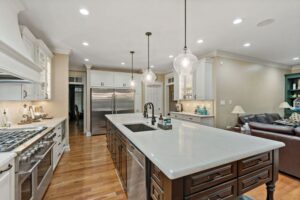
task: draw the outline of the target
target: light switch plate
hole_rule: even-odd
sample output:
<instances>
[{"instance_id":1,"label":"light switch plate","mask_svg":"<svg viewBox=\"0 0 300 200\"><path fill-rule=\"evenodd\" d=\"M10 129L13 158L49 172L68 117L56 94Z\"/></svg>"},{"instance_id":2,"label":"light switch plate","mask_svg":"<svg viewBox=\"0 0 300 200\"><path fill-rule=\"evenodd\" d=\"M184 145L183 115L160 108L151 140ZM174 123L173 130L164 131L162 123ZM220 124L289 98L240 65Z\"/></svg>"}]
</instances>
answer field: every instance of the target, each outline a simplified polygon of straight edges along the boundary
<instances>
[{"instance_id":1,"label":"light switch plate","mask_svg":"<svg viewBox=\"0 0 300 200\"><path fill-rule=\"evenodd\" d=\"M220 105L225 105L226 104L225 100L220 100Z\"/></svg>"}]
</instances>

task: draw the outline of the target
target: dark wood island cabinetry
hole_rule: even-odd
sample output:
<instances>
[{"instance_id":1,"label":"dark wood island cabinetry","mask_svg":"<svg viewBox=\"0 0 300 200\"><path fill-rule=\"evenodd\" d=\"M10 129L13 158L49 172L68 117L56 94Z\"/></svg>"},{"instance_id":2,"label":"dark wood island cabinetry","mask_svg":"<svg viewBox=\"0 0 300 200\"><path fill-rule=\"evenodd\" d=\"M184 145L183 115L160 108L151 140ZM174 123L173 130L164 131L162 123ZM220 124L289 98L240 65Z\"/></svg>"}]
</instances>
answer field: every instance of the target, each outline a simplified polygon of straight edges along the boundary
<instances>
[{"instance_id":1,"label":"dark wood island cabinetry","mask_svg":"<svg viewBox=\"0 0 300 200\"><path fill-rule=\"evenodd\" d=\"M150 161L147 167L150 172L146 178L149 183L147 188L149 199L156 200L212 200L228 200L235 199L241 195L263 184L266 184L267 194L266 200L274 200L273 194L275 189L275 184L278 178L278 149L263 153L216 167L196 173L175 179L170 179L154 164ZM128 140L124 134L120 131L108 120L107 137L107 146L110 152L125 192L126 192L127 167L126 164L127 154L126 145Z\"/></svg>"}]
</instances>

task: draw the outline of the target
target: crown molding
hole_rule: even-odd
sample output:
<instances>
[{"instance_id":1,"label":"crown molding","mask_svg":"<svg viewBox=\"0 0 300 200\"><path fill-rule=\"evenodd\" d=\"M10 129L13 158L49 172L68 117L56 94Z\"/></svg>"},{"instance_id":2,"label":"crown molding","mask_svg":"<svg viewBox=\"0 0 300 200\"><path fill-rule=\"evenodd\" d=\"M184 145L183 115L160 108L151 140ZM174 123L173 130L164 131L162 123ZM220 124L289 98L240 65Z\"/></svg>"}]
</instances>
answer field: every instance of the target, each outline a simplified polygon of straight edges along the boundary
<instances>
[{"instance_id":1,"label":"crown molding","mask_svg":"<svg viewBox=\"0 0 300 200\"><path fill-rule=\"evenodd\" d=\"M57 54L61 54L70 55L71 51L71 49L61 49L57 48L52 51Z\"/></svg>"},{"instance_id":2,"label":"crown molding","mask_svg":"<svg viewBox=\"0 0 300 200\"><path fill-rule=\"evenodd\" d=\"M85 64L86 69L90 69L94 66L90 64Z\"/></svg>"},{"instance_id":3,"label":"crown molding","mask_svg":"<svg viewBox=\"0 0 300 200\"><path fill-rule=\"evenodd\" d=\"M265 60L253 57L247 56L242 55L221 50L216 50L212 52L207 54L204 56L202 57L219 57L231 59L243 61L258 64L263 65L269 67L284 69L291 69L291 67L292 66L283 64Z\"/></svg>"}]
</instances>

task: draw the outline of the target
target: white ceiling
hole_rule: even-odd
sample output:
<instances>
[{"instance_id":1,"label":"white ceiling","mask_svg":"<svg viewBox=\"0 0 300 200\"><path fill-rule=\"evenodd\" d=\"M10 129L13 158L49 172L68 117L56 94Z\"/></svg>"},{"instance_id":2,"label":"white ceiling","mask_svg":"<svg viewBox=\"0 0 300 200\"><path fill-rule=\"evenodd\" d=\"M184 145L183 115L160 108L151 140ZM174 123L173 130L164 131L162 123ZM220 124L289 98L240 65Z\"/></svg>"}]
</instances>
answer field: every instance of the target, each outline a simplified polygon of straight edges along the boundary
<instances>
[{"instance_id":1,"label":"white ceiling","mask_svg":"<svg viewBox=\"0 0 300 200\"><path fill-rule=\"evenodd\" d=\"M54 49L71 49L70 65L81 66L85 63L83 58L90 58L90 63L96 66L122 68L130 68L130 50L136 51L135 58L135 68L146 68L147 62L147 43L145 32L150 30L154 35L150 38L151 58L151 64L155 65L155 71L170 71L173 61L168 57L171 53L176 56L183 48L183 4L184 0L50 0L23 0L27 10L23 11L20 16L21 23L29 27L35 35L44 39L47 44ZM292 57L300 57L300 0L188 0L188 46L196 55L200 56L217 49L288 65L300 64L300 61L293 61ZM267 18L274 18L275 22L269 26L257 27L257 23ZM82 16L79 12L79 8L87 8L90 12L90 16ZM237 17L243 18L244 22L238 25L233 25L232 20ZM244 42L249 42L253 45L247 49L243 47ZM203 44L196 44L198 38L205 39ZM89 42L90 46L86 47L80 44L84 41ZM121 62L126 62L125 66L121 66Z\"/></svg>"}]
</instances>

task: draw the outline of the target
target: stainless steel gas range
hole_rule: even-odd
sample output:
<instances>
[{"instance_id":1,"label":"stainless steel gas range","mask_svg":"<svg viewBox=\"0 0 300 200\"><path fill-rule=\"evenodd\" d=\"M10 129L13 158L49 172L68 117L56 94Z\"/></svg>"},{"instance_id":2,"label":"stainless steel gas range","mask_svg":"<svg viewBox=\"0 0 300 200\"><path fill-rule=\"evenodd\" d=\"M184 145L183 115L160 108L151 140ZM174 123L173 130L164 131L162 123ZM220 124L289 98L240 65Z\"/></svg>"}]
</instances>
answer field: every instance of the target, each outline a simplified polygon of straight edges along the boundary
<instances>
[{"instance_id":1,"label":"stainless steel gas range","mask_svg":"<svg viewBox=\"0 0 300 200\"><path fill-rule=\"evenodd\" d=\"M16 129L12 129L0 130L0 152L5 152L12 151L18 154L15 160L15 182L16 200L41 200L47 188L50 183L53 173L52 167L53 163L52 158L52 149L54 145L53 139L55 136L55 132L51 129L43 127L37 127L39 128Z\"/></svg>"}]
</instances>

